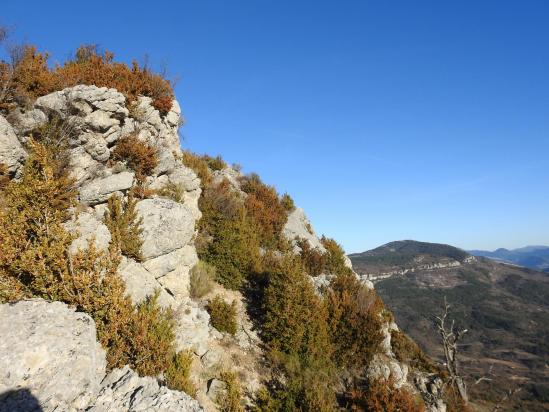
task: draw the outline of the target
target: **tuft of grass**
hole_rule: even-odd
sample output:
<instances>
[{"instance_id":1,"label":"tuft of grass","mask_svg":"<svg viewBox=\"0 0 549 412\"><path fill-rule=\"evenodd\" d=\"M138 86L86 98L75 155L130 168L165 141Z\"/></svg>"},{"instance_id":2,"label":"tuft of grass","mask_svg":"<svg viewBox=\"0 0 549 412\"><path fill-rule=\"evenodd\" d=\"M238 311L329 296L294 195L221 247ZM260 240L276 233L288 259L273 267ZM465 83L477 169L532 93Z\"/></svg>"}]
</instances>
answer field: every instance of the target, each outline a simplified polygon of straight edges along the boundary
<instances>
[{"instance_id":1,"label":"tuft of grass","mask_svg":"<svg viewBox=\"0 0 549 412\"><path fill-rule=\"evenodd\" d=\"M204 296L210 292L213 287L213 279L215 279L216 273L216 268L206 262L200 261L191 269L190 276L190 296L194 298L200 298Z\"/></svg>"}]
</instances>

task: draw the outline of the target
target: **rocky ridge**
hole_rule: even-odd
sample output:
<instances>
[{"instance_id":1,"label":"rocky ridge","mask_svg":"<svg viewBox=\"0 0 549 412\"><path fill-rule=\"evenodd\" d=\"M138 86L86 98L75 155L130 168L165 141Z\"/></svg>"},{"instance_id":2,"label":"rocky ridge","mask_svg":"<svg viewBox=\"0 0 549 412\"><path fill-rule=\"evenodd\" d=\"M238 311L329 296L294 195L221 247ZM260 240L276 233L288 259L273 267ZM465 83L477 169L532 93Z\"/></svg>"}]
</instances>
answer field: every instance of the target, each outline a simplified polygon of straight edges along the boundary
<instances>
[{"instance_id":1,"label":"rocky ridge","mask_svg":"<svg viewBox=\"0 0 549 412\"><path fill-rule=\"evenodd\" d=\"M202 215L197 204L201 193L200 181L195 172L182 164L178 132L181 114L177 101L173 101L172 110L163 116L152 106L150 97L139 97L136 105L129 106L122 94L113 89L79 85L38 98L32 108L15 112L8 120L0 115L0 163L4 163L13 177L19 177L26 154L23 145L36 129L55 118L63 119L70 127L66 134L71 172L78 186L80 205L65 227L78 235L71 246L72 253L93 241L98 249L106 249L111 239L110 233L103 221L108 198L113 194L126 197L136 180L136 175L127 165L112 161L111 153L118 140L133 134L157 150L159 162L146 184L149 189L160 189L169 183L181 189L182 201L155 196L137 201L136 209L142 221L142 261L124 257L118 271L134 304L160 290L159 304L175 309L177 324L176 335L178 350L191 349L196 357L194 378L198 386L197 398L206 410L215 409L211 390L218 365L229 364L242 372L244 392L250 397L260 386L261 376L258 370L263 355L258 338L244 307L244 298L238 292L223 290L215 291L237 302L240 329L234 338L230 338L214 329L204 305L189 297L190 270L198 261L195 245L196 224ZM28 387L44 411L53 410L56 403L66 402L67 410L159 410L170 410L185 407L189 410L199 410L200 406L184 393L168 390L152 378L140 378L128 368L113 371L104 378L104 357L95 339L95 328L90 318L72 311L61 304L32 301L0 306L0 319L11 344L0 347L0 358L10 376L26 376L26 372L13 372L11 345L21 346L21 365L32 361L34 354L27 352L24 343L27 339L9 329L11 316L19 316L20 323L28 316L30 325L38 324L41 315L57 314L49 325L58 321L83 340L57 341L62 346L58 355L60 364L75 356L73 350L82 351L82 361L69 364L88 376L77 384L71 382L74 393L65 390L62 373L57 373L53 362L31 374L38 383L30 385L25 379L7 383L0 393ZM399 329L393 321L384 326L383 350L367 369L371 376L395 379L395 387L406 386L412 388L409 367L396 359L391 346L391 330ZM296 208L288 217L283 233L298 253L297 239L306 239L312 248L325 252L324 247L302 209ZM214 173L213 179L227 179L235 190L241 191L239 181L241 172L228 167ZM329 274L310 279L315 285L328 284ZM47 342L50 326L44 326L44 331L32 335ZM444 405L437 400L429 406L431 411L444 411ZM43 308L30 313L26 310L29 305L33 308ZM361 279L370 287L374 287L368 279ZM49 381L55 384L53 389L46 385ZM428 384L416 385L420 390Z\"/></svg>"}]
</instances>

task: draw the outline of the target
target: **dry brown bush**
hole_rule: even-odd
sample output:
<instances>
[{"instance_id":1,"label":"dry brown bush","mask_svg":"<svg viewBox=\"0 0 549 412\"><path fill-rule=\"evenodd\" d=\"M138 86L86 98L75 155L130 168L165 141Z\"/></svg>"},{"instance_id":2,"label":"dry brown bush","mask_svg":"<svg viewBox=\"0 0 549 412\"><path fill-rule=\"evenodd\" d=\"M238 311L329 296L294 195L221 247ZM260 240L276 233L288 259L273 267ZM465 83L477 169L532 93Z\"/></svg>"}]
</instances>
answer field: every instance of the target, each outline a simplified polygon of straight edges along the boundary
<instances>
[{"instance_id":1,"label":"dry brown bush","mask_svg":"<svg viewBox=\"0 0 549 412\"><path fill-rule=\"evenodd\" d=\"M77 49L75 58L53 68L48 67L48 54L37 51L36 47L27 45L19 48L13 56L11 63L1 62L0 67L0 84L7 85L0 102L6 107L14 103L31 103L38 97L48 94L54 91L81 84L93 85L116 89L126 96L129 102L135 101L140 95L152 98L152 105L164 115L171 109L173 98L173 92L172 85L160 75L154 73L147 67L140 67L136 61L132 62L131 67L123 63L115 62L113 53L107 51L100 53L95 45L85 45Z\"/></svg>"},{"instance_id":2,"label":"dry brown bush","mask_svg":"<svg viewBox=\"0 0 549 412\"><path fill-rule=\"evenodd\" d=\"M134 171L139 182L143 182L147 176L152 174L158 163L158 158L157 149L142 141L136 136L132 134L124 137L119 140L114 148L111 152L111 159L114 161L121 161L126 163L128 167Z\"/></svg>"}]
</instances>

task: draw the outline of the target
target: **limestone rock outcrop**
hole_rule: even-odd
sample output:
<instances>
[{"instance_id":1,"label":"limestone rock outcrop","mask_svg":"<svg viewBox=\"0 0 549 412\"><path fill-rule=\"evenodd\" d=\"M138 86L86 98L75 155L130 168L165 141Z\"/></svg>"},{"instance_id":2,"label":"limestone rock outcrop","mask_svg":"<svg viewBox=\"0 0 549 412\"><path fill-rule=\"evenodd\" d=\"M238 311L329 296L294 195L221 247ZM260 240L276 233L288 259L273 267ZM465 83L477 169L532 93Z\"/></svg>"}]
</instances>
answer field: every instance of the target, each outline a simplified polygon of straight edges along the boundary
<instances>
[{"instance_id":1,"label":"limestone rock outcrop","mask_svg":"<svg viewBox=\"0 0 549 412\"><path fill-rule=\"evenodd\" d=\"M296 251L299 252L300 250L296 243L300 239L305 239L311 247L323 253L327 251L326 250L320 241L313 228L303 209L297 208L289 214L287 222L283 229L284 236L293 243Z\"/></svg>"},{"instance_id":2,"label":"limestone rock outcrop","mask_svg":"<svg viewBox=\"0 0 549 412\"><path fill-rule=\"evenodd\" d=\"M39 299L35 299L12 304L0 305L0 411L27 411L38 404L42 411L62 410L67 411L84 409L95 397L99 391L106 367L105 352L97 341L94 321L87 315L78 312L59 302L50 303Z\"/></svg>"},{"instance_id":3,"label":"limestone rock outcrop","mask_svg":"<svg viewBox=\"0 0 549 412\"><path fill-rule=\"evenodd\" d=\"M160 412L177 412L181 411L192 412L199 412L203 410L197 401L184 392L175 391L171 390L164 386L160 386L157 380L151 377L140 377L127 366L121 369L115 369L106 377L102 383L102 387L92 406L87 409L88 412L139 412L143 411Z\"/></svg>"},{"instance_id":4,"label":"limestone rock outcrop","mask_svg":"<svg viewBox=\"0 0 549 412\"><path fill-rule=\"evenodd\" d=\"M4 164L7 168L9 173L17 178L20 174L23 163L26 157L26 153L20 143L11 124L0 114L0 163Z\"/></svg>"},{"instance_id":5,"label":"limestone rock outcrop","mask_svg":"<svg viewBox=\"0 0 549 412\"><path fill-rule=\"evenodd\" d=\"M0 412L94 411L99 412L156 411L182 411L197 412L202 410L199 404L186 393L172 390L160 385L157 379L150 377L140 377L127 366L122 369L115 369L105 376L106 368L105 352L97 340L94 321L87 315L59 302L48 302L41 299L33 299L12 304L0 305L0 388Z\"/></svg>"},{"instance_id":6,"label":"limestone rock outcrop","mask_svg":"<svg viewBox=\"0 0 549 412\"><path fill-rule=\"evenodd\" d=\"M0 115L0 162L5 163L11 174L18 175L26 154L20 142L25 142L33 131L48 119L62 119L66 122L60 131L68 142L71 173L76 180L81 206L66 228L77 235L70 249L71 253L87 247L92 238L97 249L106 250L111 239L109 232L103 221L107 201L112 194L123 198L136 183L135 173L123 163L111 161L111 151L122 137L132 135L156 149L158 163L152 175L147 177L146 184L150 190L157 190L168 184L175 186L182 194L180 201L157 197L140 200L137 206L138 214L143 220L142 246L143 262L123 260L119 271L127 286L128 292L136 304L160 288L160 304L176 308L179 303L178 299L188 296L189 271L198 261L194 245L195 225L201 214L197 204L201 193L200 181L194 172L182 164L178 130L180 119L180 107L174 99L171 110L164 117L152 106L150 97L139 97L136 103L128 104L124 95L112 88L79 85L39 97L30 111L14 113L14 128Z\"/></svg>"}]
</instances>

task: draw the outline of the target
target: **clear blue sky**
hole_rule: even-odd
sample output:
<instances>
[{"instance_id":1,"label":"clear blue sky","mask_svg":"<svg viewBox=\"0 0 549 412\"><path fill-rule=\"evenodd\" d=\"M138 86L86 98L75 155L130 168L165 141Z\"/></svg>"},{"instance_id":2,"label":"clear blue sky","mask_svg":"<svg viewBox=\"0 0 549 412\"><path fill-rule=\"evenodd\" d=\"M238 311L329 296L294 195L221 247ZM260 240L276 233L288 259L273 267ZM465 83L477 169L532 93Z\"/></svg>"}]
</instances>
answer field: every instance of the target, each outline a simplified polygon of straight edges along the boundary
<instances>
[{"instance_id":1,"label":"clear blue sky","mask_svg":"<svg viewBox=\"0 0 549 412\"><path fill-rule=\"evenodd\" d=\"M62 60L81 43L97 43L125 61L148 54L153 65L167 64L170 75L180 78L175 91L188 121L182 132L184 147L201 153L220 154L230 162L239 162L246 172L256 171L270 184L290 193L311 218L317 231L337 239L350 252L362 251L392 240L409 239L447 243L466 248L516 247L531 244L549 244L549 1L536 1L264 1L174 1L152 2L120 1L3 1L0 21L15 28L14 40L27 40L52 53L52 61Z\"/></svg>"}]
</instances>

